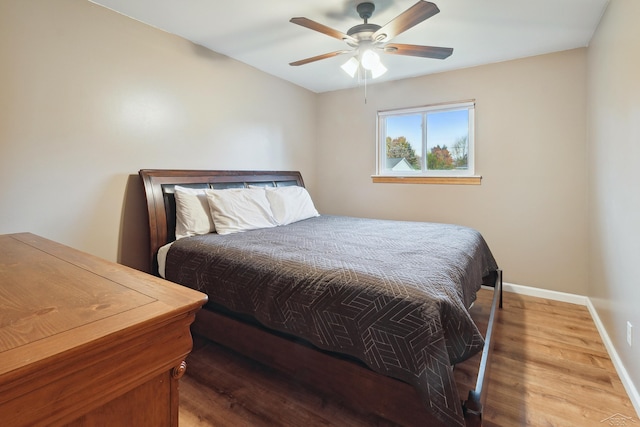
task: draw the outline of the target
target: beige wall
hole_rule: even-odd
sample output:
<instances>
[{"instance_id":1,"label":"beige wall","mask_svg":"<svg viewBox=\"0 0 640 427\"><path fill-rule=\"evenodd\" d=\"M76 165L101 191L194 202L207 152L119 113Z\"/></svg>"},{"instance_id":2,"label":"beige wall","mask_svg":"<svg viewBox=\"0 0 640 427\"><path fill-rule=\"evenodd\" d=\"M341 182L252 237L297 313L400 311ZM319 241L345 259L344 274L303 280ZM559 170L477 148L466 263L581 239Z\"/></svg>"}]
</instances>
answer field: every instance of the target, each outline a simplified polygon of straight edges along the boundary
<instances>
[{"instance_id":1,"label":"beige wall","mask_svg":"<svg viewBox=\"0 0 640 427\"><path fill-rule=\"evenodd\" d=\"M3 0L0 4L0 158L0 233L30 231L111 260L137 265L137 257L144 248L146 211L140 203L141 187L135 174L142 168L300 169L313 192L315 165L313 158L316 130L314 94L245 65L83 0Z\"/></svg>"},{"instance_id":2,"label":"beige wall","mask_svg":"<svg viewBox=\"0 0 640 427\"><path fill-rule=\"evenodd\" d=\"M321 184L314 195L324 213L399 219L457 223L474 227L483 233L504 272L506 282L585 295L587 287L587 206L585 123L586 83L586 48L371 86L364 104L364 88L320 94L318 110L318 152L317 178ZM370 177L375 171L376 110L381 110L469 99L476 99L476 172L483 177L481 186L400 184L373 184Z\"/></svg>"},{"instance_id":3,"label":"beige wall","mask_svg":"<svg viewBox=\"0 0 640 427\"><path fill-rule=\"evenodd\" d=\"M588 62L588 82L589 104L588 117L590 182L589 187L589 235L590 239L589 270L589 294L628 373L635 386L635 400L639 403L638 388L640 384L640 174L637 166L640 156L640 27L637 22L640 12L640 3L636 0L612 0L589 47ZM626 321L634 325L633 348L626 343Z\"/></svg>"}]
</instances>

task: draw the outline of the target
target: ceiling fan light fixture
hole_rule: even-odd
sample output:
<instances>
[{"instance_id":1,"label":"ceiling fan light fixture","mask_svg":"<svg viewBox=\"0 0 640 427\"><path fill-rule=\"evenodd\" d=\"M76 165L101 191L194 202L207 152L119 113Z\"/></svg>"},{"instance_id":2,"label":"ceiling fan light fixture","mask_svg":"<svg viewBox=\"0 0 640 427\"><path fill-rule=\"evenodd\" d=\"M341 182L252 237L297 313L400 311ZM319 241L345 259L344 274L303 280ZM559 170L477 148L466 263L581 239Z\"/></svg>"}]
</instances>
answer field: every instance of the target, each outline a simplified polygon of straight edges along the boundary
<instances>
[{"instance_id":1,"label":"ceiling fan light fixture","mask_svg":"<svg viewBox=\"0 0 640 427\"><path fill-rule=\"evenodd\" d=\"M359 66L359 62L358 61L355 57L352 57L340 67L353 78L355 76Z\"/></svg>"},{"instance_id":2,"label":"ceiling fan light fixture","mask_svg":"<svg viewBox=\"0 0 640 427\"><path fill-rule=\"evenodd\" d=\"M382 64L379 57L376 53L371 51L365 51L360 60L360 62L354 55L340 67L353 79L362 65L363 72L370 72L373 79L381 76L387 72L387 68ZM366 53L369 52L369 55Z\"/></svg>"},{"instance_id":3,"label":"ceiling fan light fixture","mask_svg":"<svg viewBox=\"0 0 640 427\"><path fill-rule=\"evenodd\" d=\"M379 55L371 50L367 49L362 53L361 60L362 66L367 70L372 70L381 64Z\"/></svg>"}]
</instances>

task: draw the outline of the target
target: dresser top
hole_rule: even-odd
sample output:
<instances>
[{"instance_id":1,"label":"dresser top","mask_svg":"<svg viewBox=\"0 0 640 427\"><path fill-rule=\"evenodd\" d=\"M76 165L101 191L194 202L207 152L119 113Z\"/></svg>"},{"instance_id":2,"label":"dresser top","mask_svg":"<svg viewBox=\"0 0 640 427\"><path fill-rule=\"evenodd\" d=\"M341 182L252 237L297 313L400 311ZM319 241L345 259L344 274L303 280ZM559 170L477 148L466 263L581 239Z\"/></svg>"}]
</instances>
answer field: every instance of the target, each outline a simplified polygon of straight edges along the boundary
<instances>
[{"instance_id":1,"label":"dresser top","mask_svg":"<svg viewBox=\"0 0 640 427\"><path fill-rule=\"evenodd\" d=\"M127 267L101 259L29 233L0 235L0 375L15 371L24 365L36 363L66 352L82 351L83 346L116 335L135 333L135 329L146 328L195 311L205 303L207 298L204 294Z\"/></svg>"}]
</instances>

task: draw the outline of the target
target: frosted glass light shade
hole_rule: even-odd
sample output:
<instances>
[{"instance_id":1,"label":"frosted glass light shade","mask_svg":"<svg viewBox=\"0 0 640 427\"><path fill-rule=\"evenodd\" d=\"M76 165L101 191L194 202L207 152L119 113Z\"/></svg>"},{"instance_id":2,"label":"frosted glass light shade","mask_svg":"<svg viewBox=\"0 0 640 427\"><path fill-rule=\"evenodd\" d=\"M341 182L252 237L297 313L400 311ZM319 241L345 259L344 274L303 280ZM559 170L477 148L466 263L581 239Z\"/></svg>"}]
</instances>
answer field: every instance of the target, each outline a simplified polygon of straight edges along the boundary
<instances>
[{"instance_id":1,"label":"frosted glass light shade","mask_svg":"<svg viewBox=\"0 0 640 427\"><path fill-rule=\"evenodd\" d=\"M368 70L373 70L376 66L380 64L380 58L378 54L369 49L364 51L361 58L361 62L363 67Z\"/></svg>"},{"instance_id":2,"label":"frosted glass light shade","mask_svg":"<svg viewBox=\"0 0 640 427\"><path fill-rule=\"evenodd\" d=\"M380 61L376 66L371 69L372 77L374 79L382 75L387 72L387 69Z\"/></svg>"},{"instance_id":3,"label":"frosted glass light shade","mask_svg":"<svg viewBox=\"0 0 640 427\"><path fill-rule=\"evenodd\" d=\"M353 78L358 70L359 64L358 60L354 57L352 57L340 67Z\"/></svg>"}]
</instances>

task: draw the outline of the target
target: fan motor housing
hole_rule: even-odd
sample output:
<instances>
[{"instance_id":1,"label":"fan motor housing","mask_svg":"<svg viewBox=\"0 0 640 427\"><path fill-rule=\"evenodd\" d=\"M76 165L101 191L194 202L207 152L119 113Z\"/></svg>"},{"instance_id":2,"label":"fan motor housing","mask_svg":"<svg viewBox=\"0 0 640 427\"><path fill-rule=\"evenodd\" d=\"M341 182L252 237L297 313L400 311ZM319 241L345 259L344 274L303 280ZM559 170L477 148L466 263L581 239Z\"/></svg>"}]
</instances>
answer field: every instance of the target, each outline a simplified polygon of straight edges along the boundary
<instances>
[{"instance_id":1,"label":"fan motor housing","mask_svg":"<svg viewBox=\"0 0 640 427\"><path fill-rule=\"evenodd\" d=\"M359 41L366 40L371 40L371 36L382 26L375 24L363 23L365 24L360 24L355 26L351 28L347 31L347 35L351 36Z\"/></svg>"}]
</instances>

